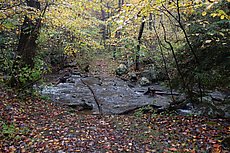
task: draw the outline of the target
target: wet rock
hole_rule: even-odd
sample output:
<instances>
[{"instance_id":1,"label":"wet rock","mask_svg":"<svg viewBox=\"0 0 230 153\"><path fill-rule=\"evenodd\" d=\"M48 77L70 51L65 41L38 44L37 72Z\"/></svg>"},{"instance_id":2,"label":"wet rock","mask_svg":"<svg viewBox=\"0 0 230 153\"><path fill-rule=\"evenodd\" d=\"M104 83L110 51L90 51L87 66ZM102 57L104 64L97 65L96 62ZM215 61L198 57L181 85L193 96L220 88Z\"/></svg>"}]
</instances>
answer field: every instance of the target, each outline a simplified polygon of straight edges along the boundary
<instances>
[{"instance_id":1,"label":"wet rock","mask_svg":"<svg viewBox=\"0 0 230 153\"><path fill-rule=\"evenodd\" d=\"M79 75L73 75L67 79L66 82L69 83L75 83L76 80L82 77Z\"/></svg>"},{"instance_id":2,"label":"wet rock","mask_svg":"<svg viewBox=\"0 0 230 153\"><path fill-rule=\"evenodd\" d=\"M75 61L68 63L64 66L67 67L76 67L77 66L77 62Z\"/></svg>"},{"instance_id":3,"label":"wet rock","mask_svg":"<svg viewBox=\"0 0 230 153\"><path fill-rule=\"evenodd\" d=\"M46 86L41 89L42 94L50 96L51 100L66 105L73 107L76 107L81 110L87 109L90 110L92 109L92 113L98 112L98 107L95 101L95 97L89 87L82 82L82 80L86 83L93 89L94 93L99 101L103 114L122 114L136 109L144 106L149 105L161 110L165 110L169 107L172 102L170 90L163 86L158 84L153 84L149 85L150 81L146 78L142 77L140 81L140 85L134 83L130 85L126 82L118 78L113 77L109 78L86 77L82 77L82 75L73 74L70 76L66 76L68 77L64 83L60 83L56 85L50 86ZM216 91L211 92L202 98L202 103L197 104L193 106L183 106L184 107L177 111L182 114L190 114L191 112L198 115L207 115L211 117L219 117L230 118L230 96L227 97L226 94ZM186 96L175 92L173 92L176 101L182 102L186 101ZM143 95L150 89L155 92L153 94Z\"/></svg>"},{"instance_id":4,"label":"wet rock","mask_svg":"<svg viewBox=\"0 0 230 153\"><path fill-rule=\"evenodd\" d=\"M193 111L188 109L178 109L177 112L178 114L183 115L192 115L193 113Z\"/></svg>"},{"instance_id":5,"label":"wet rock","mask_svg":"<svg viewBox=\"0 0 230 153\"><path fill-rule=\"evenodd\" d=\"M205 102L212 103L212 98L209 96L205 96L203 97L202 98L202 102ZM201 99L200 97L199 100Z\"/></svg>"},{"instance_id":6,"label":"wet rock","mask_svg":"<svg viewBox=\"0 0 230 153\"><path fill-rule=\"evenodd\" d=\"M81 79L77 79L74 84L72 83L61 83L55 86L45 86L42 91L42 94L50 96L51 100L55 102L63 104L63 105L72 106L78 107L86 109L90 109L94 108L95 111L97 111L96 103L93 96L92 95L91 91L79 80Z\"/></svg>"},{"instance_id":7,"label":"wet rock","mask_svg":"<svg viewBox=\"0 0 230 153\"><path fill-rule=\"evenodd\" d=\"M115 86L111 86L110 84L106 83L104 85L100 86L94 86L93 88L101 104L103 113L108 114L122 114L131 110L134 110L139 107L148 105L153 104L153 98L145 96L143 94L136 93L133 89L129 88L127 84L123 81L121 82L123 83L117 83L117 85Z\"/></svg>"},{"instance_id":8,"label":"wet rock","mask_svg":"<svg viewBox=\"0 0 230 153\"><path fill-rule=\"evenodd\" d=\"M83 81L89 85L101 85L102 83L100 78L92 77L86 77L82 79L85 80Z\"/></svg>"},{"instance_id":9,"label":"wet rock","mask_svg":"<svg viewBox=\"0 0 230 153\"><path fill-rule=\"evenodd\" d=\"M88 103L86 102L82 104L70 103L65 104L70 107L75 108L80 111L85 110L92 110L93 108L93 104L92 103Z\"/></svg>"},{"instance_id":10,"label":"wet rock","mask_svg":"<svg viewBox=\"0 0 230 153\"><path fill-rule=\"evenodd\" d=\"M212 99L216 101L224 101L224 100L226 96L227 95L225 95L222 93L218 91L215 91L209 94Z\"/></svg>"},{"instance_id":11,"label":"wet rock","mask_svg":"<svg viewBox=\"0 0 230 153\"><path fill-rule=\"evenodd\" d=\"M167 109L172 101L170 96L167 94L169 90L162 86L158 84L153 84L150 86L142 86L134 84L132 88L129 87L128 83L119 78L113 77L100 78L92 77L84 77L77 75L72 75L68 80L68 82L64 83L60 83L56 85L43 87L42 92L43 95L49 95L53 101L72 107L77 108L77 110L85 110L83 109L91 110L92 108L92 113L98 113L98 107L95 101L95 95L97 99L104 114L123 114L147 105L149 105L157 109ZM153 89L161 91L166 94L157 95L151 96L143 94L148 90L149 87L153 88ZM84 84L81 80L88 84L94 92L94 94L91 91L88 86ZM150 82L149 80L145 85L149 84ZM180 96L179 94L175 94L176 96Z\"/></svg>"},{"instance_id":12,"label":"wet rock","mask_svg":"<svg viewBox=\"0 0 230 153\"><path fill-rule=\"evenodd\" d=\"M142 77L139 83L140 83L141 86L147 86L151 84L151 83L146 77Z\"/></svg>"},{"instance_id":13,"label":"wet rock","mask_svg":"<svg viewBox=\"0 0 230 153\"><path fill-rule=\"evenodd\" d=\"M60 77L58 83L66 83L68 78L70 78L70 74L68 73L67 72L64 76Z\"/></svg>"},{"instance_id":14,"label":"wet rock","mask_svg":"<svg viewBox=\"0 0 230 153\"><path fill-rule=\"evenodd\" d=\"M189 103L187 103L185 107L190 110L191 110L195 107L194 106L190 101Z\"/></svg>"},{"instance_id":15,"label":"wet rock","mask_svg":"<svg viewBox=\"0 0 230 153\"><path fill-rule=\"evenodd\" d=\"M116 70L116 74L120 76L126 73L128 69L126 65L124 64L120 64Z\"/></svg>"}]
</instances>

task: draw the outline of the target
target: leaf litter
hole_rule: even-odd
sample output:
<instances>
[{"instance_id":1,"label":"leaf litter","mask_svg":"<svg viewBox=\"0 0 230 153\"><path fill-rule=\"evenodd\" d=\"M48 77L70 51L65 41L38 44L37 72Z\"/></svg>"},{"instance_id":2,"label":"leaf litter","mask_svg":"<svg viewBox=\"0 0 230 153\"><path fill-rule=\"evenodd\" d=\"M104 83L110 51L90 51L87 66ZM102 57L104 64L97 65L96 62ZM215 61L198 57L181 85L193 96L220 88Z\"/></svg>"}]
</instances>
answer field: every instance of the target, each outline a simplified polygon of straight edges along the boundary
<instances>
[{"instance_id":1,"label":"leaf litter","mask_svg":"<svg viewBox=\"0 0 230 153\"><path fill-rule=\"evenodd\" d=\"M226 137L230 135L230 127L229 120L225 119L211 119L207 117L195 116L161 115L162 114L152 116L144 113L141 117L130 115L105 115L101 117L94 115L86 115L75 112L66 107L55 104L49 101L31 97L21 100L7 93L2 92L0 96L0 145L0 152L20 152L24 153L31 152L115 152L160 152L164 153L177 152L210 152L217 153L230 151L221 146L221 141Z\"/></svg>"}]
</instances>

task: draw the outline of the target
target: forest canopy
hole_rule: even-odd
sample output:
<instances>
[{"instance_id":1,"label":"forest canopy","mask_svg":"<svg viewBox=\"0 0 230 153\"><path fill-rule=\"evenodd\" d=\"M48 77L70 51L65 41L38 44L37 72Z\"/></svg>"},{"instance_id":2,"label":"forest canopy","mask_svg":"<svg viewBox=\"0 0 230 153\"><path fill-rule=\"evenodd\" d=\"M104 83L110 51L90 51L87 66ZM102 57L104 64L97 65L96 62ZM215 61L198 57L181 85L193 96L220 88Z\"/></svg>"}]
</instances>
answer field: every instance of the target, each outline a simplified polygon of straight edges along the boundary
<instances>
[{"instance_id":1,"label":"forest canopy","mask_svg":"<svg viewBox=\"0 0 230 153\"><path fill-rule=\"evenodd\" d=\"M70 0L40 0L0 1L0 26L1 66L2 78L7 79L9 84L20 87L28 83L38 79L45 73L55 67L59 69L65 65L68 60L76 60L78 64L86 64L88 58L92 58L95 53L100 52L110 53L118 59L135 65L137 71L140 64L146 61L151 61L155 66L159 72L164 74L166 79L167 78L173 81L170 83L186 88L190 91L198 84L202 83L202 86L207 88L220 86L229 87L229 28L230 24L229 7L229 0L198 0L194 1L180 0L173 0L169 1L161 0L120 0L116 1L102 0L82 0L78 1Z\"/></svg>"}]
</instances>

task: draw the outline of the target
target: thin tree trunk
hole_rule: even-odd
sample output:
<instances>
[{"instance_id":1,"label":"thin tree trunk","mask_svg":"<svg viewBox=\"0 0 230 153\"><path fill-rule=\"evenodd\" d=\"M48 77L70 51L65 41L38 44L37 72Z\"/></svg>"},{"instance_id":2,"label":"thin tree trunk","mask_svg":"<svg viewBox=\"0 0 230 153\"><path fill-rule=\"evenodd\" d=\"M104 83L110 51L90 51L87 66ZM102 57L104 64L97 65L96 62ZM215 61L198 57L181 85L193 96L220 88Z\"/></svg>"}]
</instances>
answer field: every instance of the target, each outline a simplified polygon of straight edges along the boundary
<instances>
[{"instance_id":1,"label":"thin tree trunk","mask_svg":"<svg viewBox=\"0 0 230 153\"><path fill-rule=\"evenodd\" d=\"M200 62L195 52L195 51L192 46L190 42L186 31L181 21L181 15L180 11L179 0L176 0L177 13L178 17L178 18L171 13L164 5L162 5L163 7L169 15L170 15L178 22L179 26L181 29L185 37L187 43L189 47L191 52L193 55L195 59L196 65L199 66L200 64ZM203 93L202 88L201 78L198 75L198 84L200 95L200 102L202 102ZM192 92L190 96L193 98L193 94Z\"/></svg>"},{"instance_id":2,"label":"thin tree trunk","mask_svg":"<svg viewBox=\"0 0 230 153\"><path fill-rule=\"evenodd\" d=\"M156 29L155 23L153 26L154 31L156 35L159 47L160 47L160 51L164 67L165 71L167 75L168 82L170 89L171 94L173 102L175 102L175 99L172 93L173 93L173 90L171 81L169 73L167 66L167 64L163 50L162 45L162 43ZM154 17L155 19L155 16Z\"/></svg>"},{"instance_id":3,"label":"thin tree trunk","mask_svg":"<svg viewBox=\"0 0 230 153\"><path fill-rule=\"evenodd\" d=\"M124 5L124 0L118 0L118 13L121 11L122 7L123 3ZM122 34L120 30L117 30L115 34L115 38L118 39L122 38L121 37L121 33ZM121 46L116 47L118 46L116 46L113 51L113 59L116 59L116 53L118 49L118 47L119 47Z\"/></svg>"},{"instance_id":4,"label":"thin tree trunk","mask_svg":"<svg viewBox=\"0 0 230 153\"><path fill-rule=\"evenodd\" d=\"M123 3L124 5L124 0L118 0L118 2L119 12L121 10Z\"/></svg>"},{"instance_id":5,"label":"thin tree trunk","mask_svg":"<svg viewBox=\"0 0 230 153\"><path fill-rule=\"evenodd\" d=\"M153 14L151 12L149 15L149 30L152 31L153 29Z\"/></svg>"},{"instance_id":6,"label":"thin tree trunk","mask_svg":"<svg viewBox=\"0 0 230 153\"><path fill-rule=\"evenodd\" d=\"M176 56L176 54L172 45L170 41L169 43L168 39L167 41L166 30L164 25L161 20L160 22L163 29L164 35L164 41L169 45L173 55L173 59L174 58L177 70L181 78L182 84L183 86L181 87L185 90L187 90L187 94L191 97L193 97L193 95L192 91L188 86L185 81L185 78L179 66L179 62Z\"/></svg>"},{"instance_id":7,"label":"thin tree trunk","mask_svg":"<svg viewBox=\"0 0 230 153\"><path fill-rule=\"evenodd\" d=\"M104 23L102 25L102 29L101 27L102 33L102 39L104 47L106 47L106 42L105 44L106 40L106 36L107 32L106 33L107 29L105 23L106 17L106 13L104 9L103 10L103 6L101 6L101 19ZM103 0L99 1L102 3L103 3Z\"/></svg>"},{"instance_id":8,"label":"thin tree trunk","mask_svg":"<svg viewBox=\"0 0 230 153\"><path fill-rule=\"evenodd\" d=\"M145 21L145 16L144 18L143 16L142 21L139 31L138 38L138 42L136 56L135 66L135 70L139 70L140 68L140 52L141 40L144 29Z\"/></svg>"}]
</instances>

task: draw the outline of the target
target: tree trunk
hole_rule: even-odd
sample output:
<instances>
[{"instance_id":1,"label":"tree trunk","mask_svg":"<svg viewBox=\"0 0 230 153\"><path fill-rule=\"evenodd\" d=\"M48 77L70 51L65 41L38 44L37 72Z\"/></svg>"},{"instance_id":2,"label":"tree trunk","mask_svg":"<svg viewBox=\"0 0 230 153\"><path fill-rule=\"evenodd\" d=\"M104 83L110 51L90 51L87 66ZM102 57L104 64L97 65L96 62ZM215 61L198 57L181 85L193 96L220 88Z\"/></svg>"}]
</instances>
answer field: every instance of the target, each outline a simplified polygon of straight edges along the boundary
<instances>
[{"instance_id":1,"label":"tree trunk","mask_svg":"<svg viewBox=\"0 0 230 153\"><path fill-rule=\"evenodd\" d=\"M118 13L121 11L122 7L123 3L124 5L124 0L118 0ZM122 34L120 30L117 30L115 34L115 38L118 39L120 39ZM113 53L113 58L116 59L116 53L118 49L118 47L121 47L119 46L117 47L115 47Z\"/></svg>"},{"instance_id":2,"label":"tree trunk","mask_svg":"<svg viewBox=\"0 0 230 153\"><path fill-rule=\"evenodd\" d=\"M136 56L135 66L135 70L139 70L140 68L140 52L141 40L144 29L145 21L144 19L146 18L144 17L143 16L142 21L139 31L138 38L138 42Z\"/></svg>"},{"instance_id":3,"label":"tree trunk","mask_svg":"<svg viewBox=\"0 0 230 153\"><path fill-rule=\"evenodd\" d=\"M29 17L25 16L24 22L21 28L21 33L17 50L18 54L20 55L23 62L23 65L27 65L32 68L34 65L34 58L36 54L36 41L38 37L40 24L40 19L36 19L36 21L31 20ZM40 10L40 2L39 2L36 0L27 0L27 6L29 6Z\"/></svg>"},{"instance_id":4,"label":"tree trunk","mask_svg":"<svg viewBox=\"0 0 230 153\"><path fill-rule=\"evenodd\" d=\"M31 20L29 17L25 16L23 24L21 28L21 32L17 49L17 54L20 55L16 58L12 67L11 78L9 84L11 87L15 87L20 88L22 84L21 83L16 76L18 76L20 68L25 67L23 66L28 66L31 68L35 67L34 66L34 58L36 54L36 41L38 37L40 24L41 24L41 19ZM27 6L35 8L40 10L40 2L37 1L39 0L26 0ZM32 83L28 82L26 83L30 84Z\"/></svg>"},{"instance_id":5,"label":"tree trunk","mask_svg":"<svg viewBox=\"0 0 230 153\"><path fill-rule=\"evenodd\" d=\"M106 32L107 30L105 20L106 22L106 13L104 9L103 10L103 6L101 6L101 20L104 22L101 27L102 38L102 42L104 46L105 48L106 46ZM103 3L103 0L99 1L102 3Z\"/></svg>"},{"instance_id":6,"label":"tree trunk","mask_svg":"<svg viewBox=\"0 0 230 153\"><path fill-rule=\"evenodd\" d=\"M149 18L149 30L152 31L153 29L153 15L154 14L150 13Z\"/></svg>"},{"instance_id":7,"label":"tree trunk","mask_svg":"<svg viewBox=\"0 0 230 153\"><path fill-rule=\"evenodd\" d=\"M118 0L118 4L119 10L120 11L124 2L123 0Z\"/></svg>"}]
</instances>

